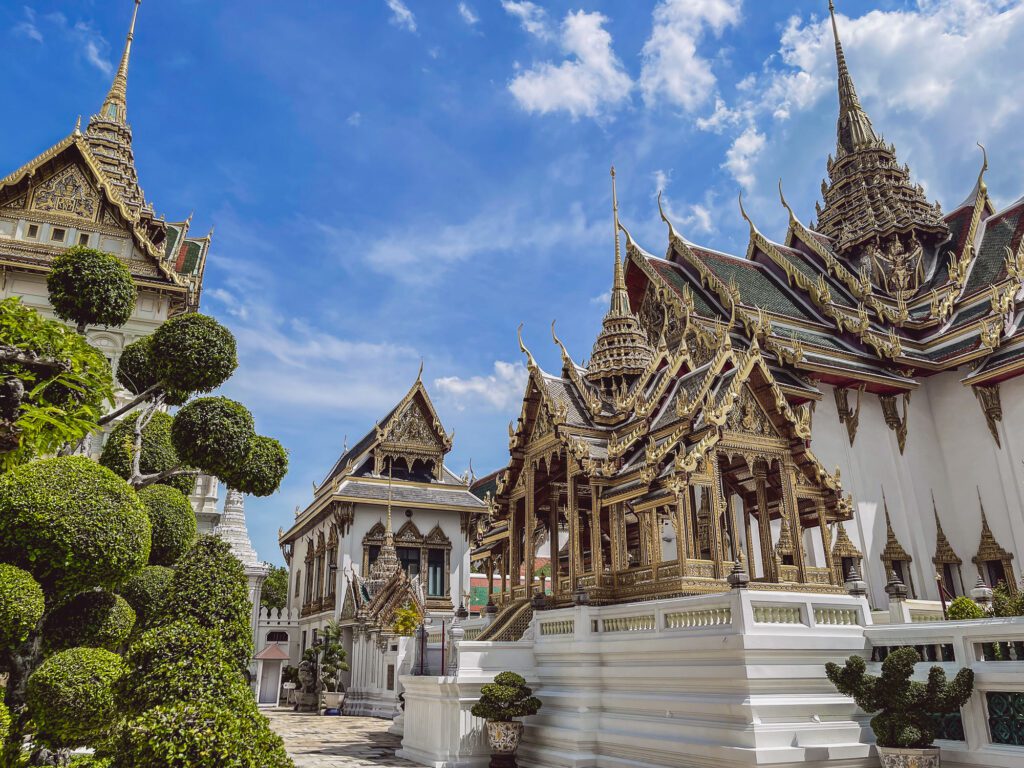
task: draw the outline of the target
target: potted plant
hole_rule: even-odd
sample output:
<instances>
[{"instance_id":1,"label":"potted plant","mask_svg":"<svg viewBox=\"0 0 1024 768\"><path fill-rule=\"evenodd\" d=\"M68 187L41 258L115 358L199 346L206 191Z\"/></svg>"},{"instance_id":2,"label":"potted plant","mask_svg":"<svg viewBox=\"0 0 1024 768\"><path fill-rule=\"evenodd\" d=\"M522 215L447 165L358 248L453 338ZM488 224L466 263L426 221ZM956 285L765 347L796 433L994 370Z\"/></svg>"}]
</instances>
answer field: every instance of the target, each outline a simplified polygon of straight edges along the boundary
<instances>
[{"instance_id":1,"label":"potted plant","mask_svg":"<svg viewBox=\"0 0 1024 768\"><path fill-rule=\"evenodd\" d=\"M296 704L296 693L301 690L301 685L298 668L290 665L285 665L282 671L282 687L287 691L286 702L287 706Z\"/></svg>"},{"instance_id":2,"label":"potted plant","mask_svg":"<svg viewBox=\"0 0 1024 768\"><path fill-rule=\"evenodd\" d=\"M330 621L323 632L323 643L320 647L320 668L325 714L340 714L342 704L345 696L344 687L341 682L341 673L348 670L349 666L345 660L347 654L342 645L342 629L336 622Z\"/></svg>"},{"instance_id":3,"label":"potted plant","mask_svg":"<svg viewBox=\"0 0 1024 768\"><path fill-rule=\"evenodd\" d=\"M940 764L939 750L934 747L936 732L935 715L952 713L960 709L970 697L974 682L973 670L967 668L961 669L952 682L948 682L943 670L936 666L930 668L927 683L911 681L915 666L922 659L914 648L907 647L892 652L883 660L880 677L866 674L866 661L860 656L851 656L843 667L832 663L826 664L826 674L839 692L853 698L859 707L868 713L878 713L870 721L883 768L938 768Z\"/></svg>"},{"instance_id":4,"label":"potted plant","mask_svg":"<svg viewBox=\"0 0 1024 768\"><path fill-rule=\"evenodd\" d=\"M524 729L523 722L514 719L537 714L543 703L533 695L524 678L516 673L506 671L497 675L492 683L482 686L480 699L471 709L472 714L487 721L488 740L492 753L490 768L516 768L515 755Z\"/></svg>"}]
</instances>

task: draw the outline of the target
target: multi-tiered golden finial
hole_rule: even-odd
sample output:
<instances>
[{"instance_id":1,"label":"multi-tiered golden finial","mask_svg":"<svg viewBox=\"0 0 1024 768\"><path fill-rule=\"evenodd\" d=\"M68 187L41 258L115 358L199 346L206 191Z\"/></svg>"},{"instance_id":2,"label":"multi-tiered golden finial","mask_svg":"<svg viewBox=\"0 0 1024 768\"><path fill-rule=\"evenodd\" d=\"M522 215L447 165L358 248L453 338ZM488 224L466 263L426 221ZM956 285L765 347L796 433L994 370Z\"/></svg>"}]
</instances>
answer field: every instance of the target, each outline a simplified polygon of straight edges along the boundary
<instances>
[{"instance_id":1,"label":"multi-tiered golden finial","mask_svg":"<svg viewBox=\"0 0 1024 768\"><path fill-rule=\"evenodd\" d=\"M859 101L852 77L848 68L838 30L834 2L830 0L829 7L835 43L838 74L839 114L837 127L838 139L838 151L840 155L877 144L878 140L870 120Z\"/></svg>"},{"instance_id":2,"label":"multi-tiered golden finial","mask_svg":"<svg viewBox=\"0 0 1024 768\"><path fill-rule=\"evenodd\" d=\"M134 0L135 4L129 30L120 64L109 92L101 110L100 115L105 119L122 124L127 123L127 79L132 45L138 12L142 0Z\"/></svg>"}]
</instances>

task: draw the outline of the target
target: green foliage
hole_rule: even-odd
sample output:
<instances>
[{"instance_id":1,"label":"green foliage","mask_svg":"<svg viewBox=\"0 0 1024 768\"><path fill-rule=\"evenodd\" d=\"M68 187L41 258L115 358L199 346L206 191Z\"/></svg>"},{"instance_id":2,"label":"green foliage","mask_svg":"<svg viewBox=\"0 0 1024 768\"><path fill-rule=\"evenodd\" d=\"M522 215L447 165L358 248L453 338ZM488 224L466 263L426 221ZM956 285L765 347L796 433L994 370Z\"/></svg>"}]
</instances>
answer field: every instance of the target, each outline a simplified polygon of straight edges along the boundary
<instances>
[{"instance_id":1,"label":"green foliage","mask_svg":"<svg viewBox=\"0 0 1024 768\"><path fill-rule=\"evenodd\" d=\"M0 301L0 345L36 355L44 361L56 362L58 366L4 363L4 377L18 378L25 391L16 423L18 442L13 450L0 449L0 472L39 456L55 453L66 444L78 442L95 429L105 401L113 399L112 378L109 366L103 355L63 323L48 320L34 310L22 304L17 297Z\"/></svg>"},{"instance_id":2,"label":"green foliage","mask_svg":"<svg viewBox=\"0 0 1024 768\"><path fill-rule=\"evenodd\" d=\"M127 671L117 687L117 701L122 711L136 716L160 704L176 702L208 702L236 709L244 708L252 702L252 694L234 659L225 647L217 630L201 626L193 621L182 621L151 629L144 633L131 645L125 659Z\"/></svg>"},{"instance_id":3,"label":"green foliage","mask_svg":"<svg viewBox=\"0 0 1024 768\"><path fill-rule=\"evenodd\" d=\"M482 686L480 699L472 708L471 712L474 716L489 720L506 722L518 718L537 714L543 703L532 695L532 689L527 686L524 678L516 673L506 671L497 675L493 683Z\"/></svg>"},{"instance_id":4,"label":"green foliage","mask_svg":"<svg viewBox=\"0 0 1024 768\"><path fill-rule=\"evenodd\" d=\"M174 418L165 412L157 411L142 431L142 454L140 462L140 472L144 475L155 474L184 467L171 441L171 431ZM136 414L132 413L115 425L101 453L100 463L128 481L133 471L134 434ZM195 487L195 475L187 474L165 480L164 484L174 487L187 496Z\"/></svg>"},{"instance_id":5,"label":"green foliage","mask_svg":"<svg viewBox=\"0 0 1024 768\"><path fill-rule=\"evenodd\" d=\"M915 664L922 660L914 648L907 647L891 652L882 663L882 675L878 677L865 674L866 664L861 656L851 656L843 668L831 662L826 665L826 674L839 692L852 698L867 713L879 712L870 720L878 745L883 747L920 749L932 747L937 732L933 715L952 713L960 709L970 697L974 682L974 672L969 668L961 669L952 682L948 682L943 670L935 665L930 670L927 683L912 681Z\"/></svg>"},{"instance_id":6,"label":"green foliage","mask_svg":"<svg viewBox=\"0 0 1024 768\"><path fill-rule=\"evenodd\" d=\"M79 646L105 649L111 651L119 651L125 644L135 624L136 615L129 603L122 597L109 592L92 590L78 594L49 613L43 625L43 644L47 652L51 653Z\"/></svg>"},{"instance_id":7,"label":"green foliage","mask_svg":"<svg viewBox=\"0 0 1024 768\"><path fill-rule=\"evenodd\" d=\"M261 497L273 494L278 488L288 470L288 454L280 442L270 437L257 436L252 439L247 458L221 477L228 486L244 493Z\"/></svg>"},{"instance_id":8,"label":"green foliage","mask_svg":"<svg viewBox=\"0 0 1024 768\"><path fill-rule=\"evenodd\" d=\"M155 707L128 721L111 745L114 754L113 768L271 768L295 768L284 749L281 739L271 731L265 718L258 712L253 704L239 711L207 702L174 702Z\"/></svg>"},{"instance_id":9,"label":"green foliage","mask_svg":"<svg viewBox=\"0 0 1024 768\"><path fill-rule=\"evenodd\" d=\"M1002 618L1008 618L1020 616L1024 616L1024 591L1019 590L1015 593L1011 592L1005 583L1000 583L993 590L993 615Z\"/></svg>"},{"instance_id":10,"label":"green foliage","mask_svg":"<svg viewBox=\"0 0 1024 768\"><path fill-rule=\"evenodd\" d=\"M80 332L88 325L121 326L130 318L135 306L137 291L130 272L123 262L114 255L76 245L54 259L47 281L50 302L57 317L79 327Z\"/></svg>"},{"instance_id":11,"label":"green foliage","mask_svg":"<svg viewBox=\"0 0 1024 768\"><path fill-rule=\"evenodd\" d=\"M10 731L11 721L11 716L8 707L2 702L0 702L0 744L2 744L7 738Z\"/></svg>"},{"instance_id":12,"label":"green foliage","mask_svg":"<svg viewBox=\"0 0 1024 768\"><path fill-rule=\"evenodd\" d=\"M112 768L112 761L108 758L100 757L94 754L88 755L73 755L68 764L69 768Z\"/></svg>"},{"instance_id":13,"label":"green foliage","mask_svg":"<svg viewBox=\"0 0 1024 768\"><path fill-rule=\"evenodd\" d=\"M12 648L21 644L38 624L42 617L45 609L45 601L42 589L30 573L15 566L6 564L0 564L0 647Z\"/></svg>"},{"instance_id":14,"label":"green foliage","mask_svg":"<svg viewBox=\"0 0 1024 768\"><path fill-rule=\"evenodd\" d=\"M952 621L972 620L985 618L986 614L984 610L968 597L961 596L954 599L949 605L947 609L947 618Z\"/></svg>"},{"instance_id":15,"label":"green foliage","mask_svg":"<svg viewBox=\"0 0 1024 768\"><path fill-rule=\"evenodd\" d=\"M422 616L419 610L411 603L407 603L406 605L396 610L392 627L392 632L401 636L412 636L422 620Z\"/></svg>"},{"instance_id":16,"label":"green foliage","mask_svg":"<svg viewBox=\"0 0 1024 768\"><path fill-rule=\"evenodd\" d=\"M249 411L239 403L223 397L211 397L193 400L181 408L174 419L171 431L171 440L179 456L188 464L221 478L231 476L247 457L255 435L253 419Z\"/></svg>"},{"instance_id":17,"label":"green foliage","mask_svg":"<svg viewBox=\"0 0 1024 768\"><path fill-rule=\"evenodd\" d=\"M113 688L123 672L123 664L120 657L106 650L94 648L74 648L51 656L38 667L28 680L27 693L28 710L37 728L36 736L39 741L54 748L71 748L96 744L109 732L116 719L116 711Z\"/></svg>"},{"instance_id":18,"label":"green foliage","mask_svg":"<svg viewBox=\"0 0 1024 768\"><path fill-rule=\"evenodd\" d=\"M60 599L93 587L114 588L145 565L149 557L151 529L145 510L135 491L109 470L84 457L60 457L41 460L14 469L0 477L0 560L17 565L32 573L45 591Z\"/></svg>"},{"instance_id":19,"label":"green foliage","mask_svg":"<svg viewBox=\"0 0 1024 768\"><path fill-rule=\"evenodd\" d=\"M287 601L288 579L288 570L280 566L273 566L264 583L261 594L261 607L277 610L285 608Z\"/></svg>"},{"instance_id":20,"label":"green foliage","mask_svg":"<svg viewBox=\"0 0 1024 768\"><path fill-rule=\"evenodd\" d=\"M253 652L250 620L251 604L248 598L248 589L243 567L231 552L228 544L213 536L200 536L189 551L178 562L166 593L160 613L153 625L158 626L183 620L191 620L200 625L218 631L225 646L241 669L247 666Z\"/></svg>"},{"instance_id":21,"label":"green foliage","mask_svg":"<svg viewBox=\"0 0 1024 768\"><path fill-rule=\"evenodd\" d=\"M169 486L157 484L141 489L138 494L148 513L152 528L150 564L169 566L174 564L193 544L197 533L197 524L195 514L189 501L178 489Z\"/></svg>"},{"instance_id":22,"label":"green foliage","mask_svg":"<svg viewBox=\"0 0 1024 768\"><path fill-rule=\"evenodd\" d=\"M332 620L328 622L322 634L323 644L320 648L320 662L319 667L322 684L327 691L335 692L341 689L341 673L349 670L349 666L345 660L347 655L342 644L342 629L336 621Z\"/></svg>"},{"instance_id":23,"label":"green foliage","mask_svg":"<svg viewBox=\"0 0 1024 768\"><path fill-rule=\"evenodd\" d=\"M129 579L120 589L120 593L134 610L136 614L135 633L148 629L151 618L159 614L161 605L174 573L173 569L163 566L151 565L145 567Z\"/></svg>"},{"instance_id":24,"label":"green foliage","mask_svg":"<svg viewBox=\"0 0 1024 768\"><path fill-rule=\"evenodd\" d=\"M151 347L151 337L146 336L139 339L124 347L119 359L116 377L118 382L134 395L138 395L160 382L153 368L150 357Z\"/></svg>"},{"instance_id":25,"label":"green foliage","mask_svg":"<svg viewBox=\"0 0 1024 768\"><path fill-rule=\"evenodd\" d=\"M189 392L208 392L218 387L231 376L237 367L236 342L230 331L211 317L194 313L189 313L172 318L161 325L153 334L150 351L153 373L168 389Z\"/></svg>"}]
</instances>

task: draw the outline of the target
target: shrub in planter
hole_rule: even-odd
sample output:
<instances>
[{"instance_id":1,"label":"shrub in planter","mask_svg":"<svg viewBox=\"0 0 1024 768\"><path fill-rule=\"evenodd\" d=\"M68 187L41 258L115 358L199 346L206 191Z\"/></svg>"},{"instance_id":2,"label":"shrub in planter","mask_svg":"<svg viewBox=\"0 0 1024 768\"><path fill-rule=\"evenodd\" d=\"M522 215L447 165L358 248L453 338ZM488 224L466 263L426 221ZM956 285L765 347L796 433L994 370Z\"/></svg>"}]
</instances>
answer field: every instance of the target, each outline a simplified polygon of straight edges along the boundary
<instances>
[{"instance_id":1,"label":"shrub in planter","mask_svg":"<svg viewBox=\"0 0 1024 768\"><path fill-rule=\"evenodd\" d=\"M55 749L61 749L95 745L107 735L116 721L114 686L124 670L120 656L105 650L94 648L74 648L53 655L40 665L28 679L27 690L28 711L36 727L36 740Z\"/></svg>"},{"instance_id":2,"label":"shrub in planter","mask_svg":"<svg viewBox=\"0 0 1024 768\"><path fill-rule=\"evenodd\" d=\"M852 698L866 713L877 713L870 721L879 748L926 750L932 747L937 733L933 715L953 713L965 704L973 691L974 673L970 668L961 669L951 683L940 667L934 666L929 672L927 683L912 681L913 667L922 660L914 648L900 648L885 658L879 677L866 674L866 662L861 656L851 656L843 667L830 662L826 666L826 674L839 692Z\"/></svg>"},{"instance_id":3,"label":"shrub in planter","mask_svg":"<svg viewBox=\"0 0 1024 768\"><path fill-rule=\"evenodd\" d=\"M16 468L0 476L0 559L28 570L50 596L61 599L93 587L114 588L145 565L149 556L151 529L146 511L134 490L111 471L84 457L60 457L36 461Z\"/></svg>"},{"instance_id":4,"label":"shrub in planter","mask_svg":"<svg viewBox=\"0 0 1024 768\"><path fill-rule=\"evenodd\" d=\"M86 591L75 596L49 613L43 625L43 642L45 650L50 653L76 647L102 648L111 651L118 651L124 646L134 626L136 618L134 610L123 597L104 591Z\"/></svg>"},{"instance_id":5,"label":"shrub in planter","mask_svg":"<svg viewBox=\"0 0 1024 768\"><path fill-rule=\"evenodd\" d=\"M257 768L295 768L284 749L282 741L270 729L266 719L256 711L255 704L241 711L206 702L178 702L155 707L134 718L130 718L103 752L110 752L113 759L112 768Z\"/></svg>"},{"instance_id":6,"label":"shrub in planter","mask_svg":"<svg viewBox=\"0 0 1024 768\"><path fill-rule=\"evenodd\" d=\"M125 658L126 672L116 687L118 705L123 712L138 715L158 705L179 702L205 702L240 711L252 703L252 695L234 659L224 646L215 630L203 627L193 621L181 621L146 631L131 646Z\"/></svg>"},{"instance_id":7,"label":"shrub in planter","mask_svg":"<svg viewBox=\"0 0 1024 768\"><path fill-rule=\"evenodd\" d=\"M0 564L0 647L14 647L25 641L31 631L37 626L43 615L45 608L45 601L42 589L30 573L12 565Z\"/></svg>"},{"instance_id":8,"label":"shrub in planter","mask_svg":"<svg viewBox=\"0 0 1024 768\"><path fill-rule=\"evenodd\" d=\"M174 417L167 413L158 411L152 414L150 422L142 429L142 452L139 468L143 475L155 474L182 467L182 462L171 442L171 427ZM133 470L133 460L135 419L133 414L115 424L101 454L100 463L127 481L131 478ZM175 488L186 495L192 493L195 485L195 475L187 474L165 480L164 484Z\"/></svg>"},{"instance_id":9,"label":"shrub in planter","mask_svg":"<svg viewBox=\"0 0 1024 768\"><path fill-rule=\"evenodd\" d=\"M243 566L231 552L228 544L215 536L200 536L189 551L177 563L158 616L152 624L158 626L184 620L191 620L200 625L217 631L222 642L241 668L246 668L253 653L250 619L251 607Z\"/></svg>"},{"instance_id":10,"label":"shrub in planter","mask_svg":"<svg viewBox=\"0 0 1024 768\"><path fill-rule=\"evenodd\" d=\"M952 621L973 620L986 618L986 614L984 610L967 596L961 596L954 599L949 605L947 609L947 618Z\"/></svg>"},{"instance_id":11,"label":"shrub in planter","mask_svg":"<svg viewBox=\"0 0 1024 768\"><path fill-rule=\"evenodd\" d=\"M136 620L135 629L137 633L148 628L153 617L159 614L163 599L173 577L175 571L168 567L152 565L143 568L120 587L120 593L136 612Z\"/></svg>"},{"instance_id":12,"label":"shrub in planter","mask_svg":"<svg viewBox=\"0 0 1024 768\"><path fill-rule=\"evenodd\" d=\"M513 719L537 714L543 703L533 695L524 678L516 673L506 671L497 675L492 683L481 686L481 697L471 710L473 715L487 720L488 739L492 752L491 766L515 766L513 755L517 750L523 729L523 724Z\"/></svg>"},{"instance_id":13,"label":"shrub in planter","mask_svg":"<svg viewBox=\"0 0 1024 768\"><path fill-rule=\"evenodd\" d=\"M150 565L172 566L193 544L197 533L197 524L195 514L189 501L179 489L165 485L158 484L141 489L138 495L146 508L152 527Z\"/></svg>"}]
</instances>

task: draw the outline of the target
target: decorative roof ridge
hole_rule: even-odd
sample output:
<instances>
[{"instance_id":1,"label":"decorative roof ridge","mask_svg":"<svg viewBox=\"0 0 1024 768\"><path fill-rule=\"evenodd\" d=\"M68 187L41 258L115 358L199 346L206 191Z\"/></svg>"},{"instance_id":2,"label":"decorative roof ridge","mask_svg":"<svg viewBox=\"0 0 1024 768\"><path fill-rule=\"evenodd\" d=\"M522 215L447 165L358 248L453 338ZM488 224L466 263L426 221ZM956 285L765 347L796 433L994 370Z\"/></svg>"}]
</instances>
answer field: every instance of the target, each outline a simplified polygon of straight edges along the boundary
<instances>
[{"instance_id":1,"label":"decorative roof ridge","mask_svg":"<svg viewBox=\"0 0 1024 768\"><path fill-rule=\"evenodd\" d=\"M985 175L989 169L987 150L980 142L976 144L981 150L983 154L983 163L978 175L977 180L972 190L968 195L954 210L959 210L965 208L974 208L978 203L979 199L984 198L988 200L988 194L987 185L984 179ZM991 206L990 200L988 205Z\"/></svg>"},{"instance_id":2,"label":"decorative roof ridge","mask_svg":"<svg viewBox=\"0 0 1024 768\"><path fill-rule=\"evenodd\" d=\"M427 407L431 420L431 424L441 441L446 453L451 450L454 438L454 431L450 435L442 424L430 397L422 380L424 364L421 360L416 380L406 394L388 415L383 424L378 424L376 428L380 442L387 442L395 419L415 398L417 394L421 395Z\"/></svg>"}]
</instances>

